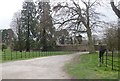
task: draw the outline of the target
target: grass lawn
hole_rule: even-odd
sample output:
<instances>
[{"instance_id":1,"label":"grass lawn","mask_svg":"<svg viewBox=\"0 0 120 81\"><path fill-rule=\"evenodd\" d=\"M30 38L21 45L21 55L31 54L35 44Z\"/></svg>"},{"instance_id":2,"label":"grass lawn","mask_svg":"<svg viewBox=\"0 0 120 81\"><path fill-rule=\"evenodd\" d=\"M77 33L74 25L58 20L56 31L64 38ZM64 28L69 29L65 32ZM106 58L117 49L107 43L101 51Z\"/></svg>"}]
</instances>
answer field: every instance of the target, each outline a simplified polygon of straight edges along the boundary
<instances>
[{"instance_id":1,"label":"grass lawn","mask_svg":"<svg viewBox=\"0 0 120 81\"><path fill-rule=\"evenodd\" d=\"M13 61L18 60L23 60L35 58L40 57L51 56L55 55L59 55L70 54L70 52L40 52L36 51L26 52L12 51L12 52L8 49L6 50L5 51L5 52L0 53L0 56L2 56L2 61L0 61L1 62Z\"/></svg>"},{"instance_id":2,"label":"grass lawn","mask_svg":"<svg viewBox=\"0 0 120 81\"><path fill-rule=\"evenodd\" d=\"M81 55L76 57L69 63L65 65L65 69L69 75L73 78L82 79L118 79L118 71L112 70L111 71L111 67L105 67L105 65L102 65L100 68L98 65L98 55L96 52L95 54L91 54Z\"/></svg>"}]
</instances>

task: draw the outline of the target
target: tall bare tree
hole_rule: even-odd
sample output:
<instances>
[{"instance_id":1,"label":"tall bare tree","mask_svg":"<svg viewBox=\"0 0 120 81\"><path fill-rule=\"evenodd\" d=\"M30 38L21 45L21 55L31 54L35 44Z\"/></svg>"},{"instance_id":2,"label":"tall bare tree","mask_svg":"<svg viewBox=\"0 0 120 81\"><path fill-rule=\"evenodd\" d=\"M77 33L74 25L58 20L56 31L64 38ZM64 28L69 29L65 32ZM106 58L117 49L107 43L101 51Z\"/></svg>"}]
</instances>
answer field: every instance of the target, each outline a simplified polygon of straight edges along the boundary
<instances>
[{"instance_id":1,"label":"tall bare tree","mask_svg":"<svg viewBox=\"0 0 120 81\"><path fill-rule=\"evenodd\" d=\"M112 49L117 50L118 50L118 41L119 43L118 38L118 31L117 24L111 24L113 23L106 25L109 27L106 27L105 34L104 38L105 36L104 40L105 38L105 43L106 43L109 50L114 50Z\"/></svg>"},{"instance_id":2,"label":"tall bare tree","mask_svg":"<svg viewBox=\"0 0 120 81\"><path fill-rule=\"evenodd\" d=\"M12 28L17 37L18 38L13 41L17 43L18 44L14 44L14 49L19 50L21 52L23 50L24 46L22 44L24 43L23 38L23 32L22 25L21 16L21 12L16 12L13 17L11 24L11 28Z\"/></svg>"},{"instance_id":3,"label":"tall bare tree","mask_svg":"<svg viewBox=\"0 0 120 81\"><path fill-rule=\"evenodd\" d=\"M58 21L57 20L54 20L58 22L56 22L56 24L60 24L60 26L63 26L64 24L64 27L68 26L68 28L72 28L72 29L76 27L80 29L76 31L79 32L77 31L82 32L86 32L88 37L88 43L89 49L89 53L91 53L95 52L93 40L92 33L92 29L95 27L99 26L99 25L101 22L99 18L99 16L103 16L100 13L96 12L96 6L99 6L100 4L99 0L86 0L88 1L84 0L81 0L81 1L84 5L84 6L83 8L80 4L73 0L71 0L72 2L72 6L68 4L70 3L58 3L57 6L56 6L53 8L56 12L57 16L56 14L57 17L61 17L63 18L59 18ZM62 14L62 16L60 16L60 11Z\"/></svg>"},{"instance_id":4,"label":"tall bare tree","mask_svg":"<svg viewBox=\"0 0 120 81\"><path fill-rule=\"evenodd\" d=\"M111 2L111 6L113 10L118 17L119 19L120 17L120 10L118 9L117 8L114 4L114 0L109 1ZM118 37L117 35L118 41L119 43L120 40L120 34L119 36L120 32L120 27L119 25L117 30L118 34ZM120 45L116 45L118 46L118 50L120 50ZM119 53L119 55L120 55L120 54Z\"/></svg>"}]
</instances>

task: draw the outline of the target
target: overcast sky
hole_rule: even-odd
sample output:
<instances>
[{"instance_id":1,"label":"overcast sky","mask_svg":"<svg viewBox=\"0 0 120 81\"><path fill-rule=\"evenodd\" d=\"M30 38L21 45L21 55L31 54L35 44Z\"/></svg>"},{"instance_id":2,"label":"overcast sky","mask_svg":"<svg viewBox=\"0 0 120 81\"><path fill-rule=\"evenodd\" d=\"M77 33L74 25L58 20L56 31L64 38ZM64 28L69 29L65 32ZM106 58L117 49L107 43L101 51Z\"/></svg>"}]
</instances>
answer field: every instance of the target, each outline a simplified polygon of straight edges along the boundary
<instances>
[{"instance_id":1,"label":"overcast sky","mask_svg":"<svg viewBox=\"0 0 120 81\"><path fill-rule=\"evenodd\" d=\"M16 12L22 8L22 2L25 0L0 0L0 11L1 9L0 14L0 29L6 29L10 28L10 24L13 16L15 12ZM110 7L110 5L109 3L107 7L103 7L100 9L97 10L105 14L106 15L106 19L105 17L104 20L109 21L117 21L117 17L114 13ZM57 2L59 0L52 0ZM119 2L117 0L114 1Z\"/></svg>"}]
</instances>

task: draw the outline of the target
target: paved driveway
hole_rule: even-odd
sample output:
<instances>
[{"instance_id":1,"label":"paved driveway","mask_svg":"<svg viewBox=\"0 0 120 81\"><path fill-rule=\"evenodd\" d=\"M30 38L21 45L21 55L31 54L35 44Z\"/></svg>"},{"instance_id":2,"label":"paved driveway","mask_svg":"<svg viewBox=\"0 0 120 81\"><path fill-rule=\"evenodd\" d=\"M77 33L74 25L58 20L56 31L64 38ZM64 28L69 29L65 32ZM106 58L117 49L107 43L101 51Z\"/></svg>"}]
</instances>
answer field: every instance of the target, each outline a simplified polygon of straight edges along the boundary
<instances>
[{"instance_id":1,"label":"paved driveway","mask_svg":"<svg viewBox=\"0 0 120 81\"><path fill-rule=\"evenodd\" d=\"M72 58L79 54L84 54L87 52L81 52L77 53L68 55L61 55L53 56L38 58L33 59L29 60L27 60L17 61L4 63L1 65L0 66L2 66L2 78L5 79L70 79L70 77L63 71L63 67L65 64L65 63L69 62Z\"/></svg>"}]
</instances>

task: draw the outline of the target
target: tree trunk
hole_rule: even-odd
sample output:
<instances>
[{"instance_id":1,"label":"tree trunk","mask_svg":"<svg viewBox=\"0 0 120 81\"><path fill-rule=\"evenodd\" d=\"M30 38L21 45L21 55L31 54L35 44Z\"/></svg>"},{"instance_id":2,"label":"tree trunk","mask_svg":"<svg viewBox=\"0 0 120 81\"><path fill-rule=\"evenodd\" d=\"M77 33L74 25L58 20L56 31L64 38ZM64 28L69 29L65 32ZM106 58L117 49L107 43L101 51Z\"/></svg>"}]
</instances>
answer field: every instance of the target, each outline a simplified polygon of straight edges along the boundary
<instances>
[{"instance_id":1,"label":"tree trunk","mask_svg":"<svg viewBox=\"0 0 120 81\"><path fill-rule=\"evenodd\" d=\"M92 33L90 28L87 29L88 42L89 51L90 55L91 53L95 53L94 44L92 38Z\"/></svg>"},{"instance_id":2,"label":"tree trunk","mask_svg":"<svg viewBox=\"0 0 120 81\"><path fill-rule=\"evenodd\" d=\"M94 45L92 37L92 34L90 24L90 17L89 19L90 15L89 12L89 8L88 6L86 11L87 15L87 22L86 26L87 30L88 42L89 52L90 54L95 52Z\"/></svg>"},{"instance_id":3,"label":"tree trunk","mask_svg":"<svg viewBox=\"0 0 120 81\"><path fill-rule=\"evenodd\" d=\"M111 2L111 6L116 15L120 18L120 10L118 10L114 4L114 2Z\"/></svg>"},{"instance_id":4,"label":"tree trunk","mask_svg":"<svg viewBox=\"0 0 120 81\"><path fill-rule=\"evenodd\" d=\"M44 26L43 30L43 34L42 41L43 47L42 51L47 51L47 43L46 34L46 30Z\"/></svg>"},{"instance_id":5,"label":"tree trunk","mask_svg":"<svg viewBox=\"0 0 120 81\"><path fill-rule=\"evenodd\" d=\"M28 16L28 23L27 32L27 36L26 47L26 51L29 52L30 50L30 33L29 20L29 13Z\"/></svg>"},{"instance_id":6,"label":"tree trunk","mask_svg":"<svg viewBox=\"0 0 120 81\"><path fill-rule=\"evenodd\" d=\"M29 34L29 27L27 33L28 35L27 36L26 47L26 51L29 52L30 50L30 45Z\"/></svg>"},{"instance_id":7,"label":"tree trunk","mask_svg":"<svg viewBox=\"0 0 120 81\"><path fill-rule=\"evenodd\" d=\"M21 34L21 30L22 30L20 26L20 22L18 18L17 19L18 31L17 36L18 34L18 49L16 49L20 51L18 52L22 52L22 39L21 36L22 38Z\"/></svg>"}]
</instances>

